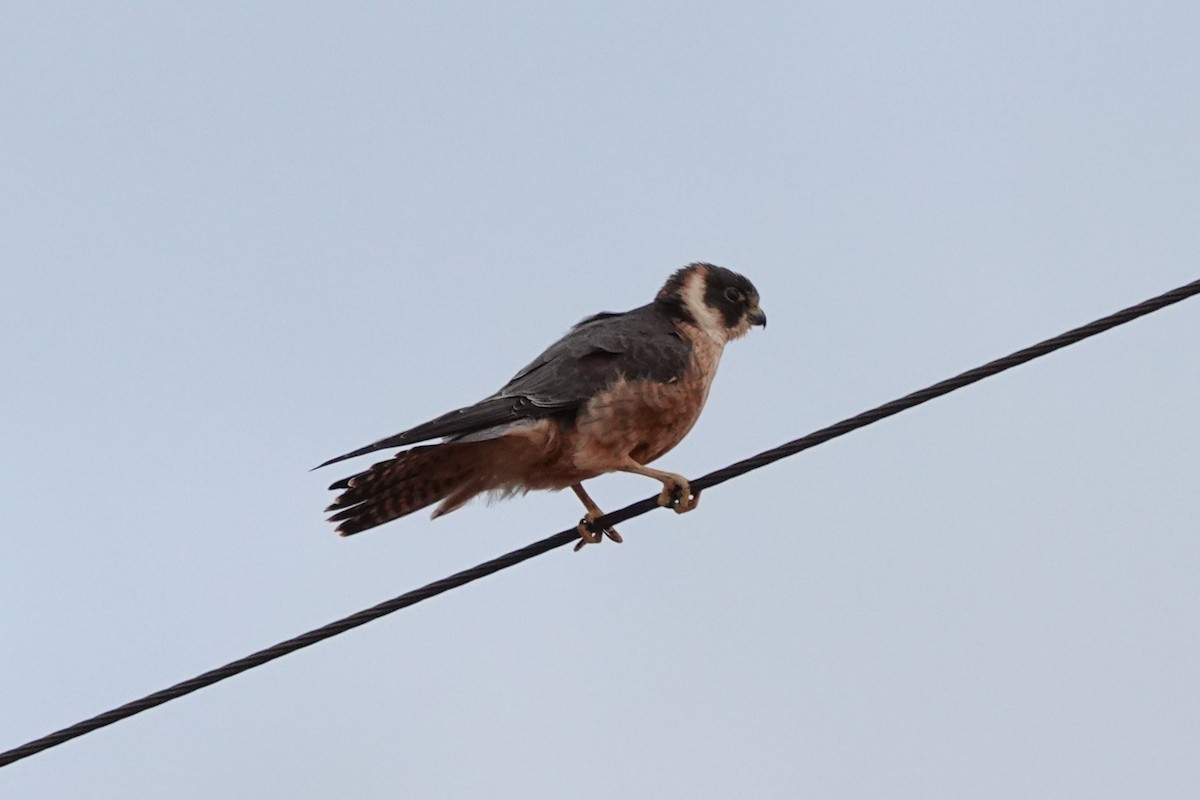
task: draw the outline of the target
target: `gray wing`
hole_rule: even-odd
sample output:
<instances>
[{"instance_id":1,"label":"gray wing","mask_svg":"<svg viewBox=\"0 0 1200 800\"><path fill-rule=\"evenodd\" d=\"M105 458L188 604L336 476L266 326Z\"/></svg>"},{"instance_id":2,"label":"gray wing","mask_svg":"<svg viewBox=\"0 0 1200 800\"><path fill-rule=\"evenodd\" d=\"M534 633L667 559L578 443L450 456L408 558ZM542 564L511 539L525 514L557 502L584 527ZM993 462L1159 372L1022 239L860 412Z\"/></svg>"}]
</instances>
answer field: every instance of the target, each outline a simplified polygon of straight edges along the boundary
<instances>
[{"instance_id":1,"label":"gray wing","mask_svg":"<svg viewBox=\"0 0 1200 800\"><path fill-rule=\"evenodd\" d=\"M473 405L451 411L423 424L328 460L319 465L315 469L379 450L407 445L438 438L464 435L537 415L538 409L523 397L491 397Z\"/></svg>"},{"instance_id":2,"label":"gray wing","mask_svg":"<svg viewBox=\"0 0 1200 800\"><path fill-rule=\"evenodd\" d=\"M621 377L631 380L649 379L665 383L681 376L690 359L691 345L677 331L672 320L652 304L621 314L600 314L584 320L513 377L494 397L524 397L539 407L574 410Z\"/></svg>"},{"instance_id":3,"label":"gray wing","mask_svg":"<svg viewBox=\"0 0 1200 800\"><path fill-rule=\"evenodd\" d=\"M572 415L589 399L621 377L631 380L646 379L667 382L681 376L691 356L691 345L679 334L670 318L652 304L624 313L595 315L584 320L514 376L500 391L476 404L451 411L425 423L322 463L318 468L375 451L445 437L460 437L523 420Z\"/></svg>"}]
</instances>

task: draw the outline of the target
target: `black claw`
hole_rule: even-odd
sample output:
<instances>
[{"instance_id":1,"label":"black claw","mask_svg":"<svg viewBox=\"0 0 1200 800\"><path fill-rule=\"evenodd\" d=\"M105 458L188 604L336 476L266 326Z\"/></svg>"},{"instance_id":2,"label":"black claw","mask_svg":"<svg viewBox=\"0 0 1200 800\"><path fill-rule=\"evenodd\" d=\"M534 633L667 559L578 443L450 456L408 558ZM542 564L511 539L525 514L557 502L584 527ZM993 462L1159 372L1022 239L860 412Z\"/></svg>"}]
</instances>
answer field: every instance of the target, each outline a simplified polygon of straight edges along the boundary
<instances>
[{"instance_id":1,"label":"black claw","mask_svg":"<svg viewBox=\"0 0 1200 800\"><path fill-rule=\"evenodd\" d=\"M597 532L594 526L594 521L585 516L580 520L579 527L584 528L597 537L596 542L588 542L582 535L573 548L576 553L580 550L588 543L602 543L604 536L617 543L622 543L623 540L619 533L613 528L605 528Z\"/></svg>"}]
</instances>

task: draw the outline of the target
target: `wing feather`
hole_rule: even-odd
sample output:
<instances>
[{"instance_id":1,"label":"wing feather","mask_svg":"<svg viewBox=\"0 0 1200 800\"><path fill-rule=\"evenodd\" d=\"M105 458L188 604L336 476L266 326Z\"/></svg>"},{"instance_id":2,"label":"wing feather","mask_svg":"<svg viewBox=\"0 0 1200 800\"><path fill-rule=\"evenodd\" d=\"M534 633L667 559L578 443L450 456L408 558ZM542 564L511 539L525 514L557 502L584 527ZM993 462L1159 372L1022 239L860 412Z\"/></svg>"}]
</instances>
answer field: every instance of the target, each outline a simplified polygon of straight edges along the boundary
<instances>
[{"instance_id":1,"label":"wing feather","mask_svg":"<svg viewBox=\"0 0 1200 800\"><path fill-rule=\"evenodd\" d=\"M321 467L386 448L399 447L441 437L457 438L520 421L572 413L618 379L669 382L681 376L691 356L691 344L678 333L671 318L653 303L628 312L599 314L584 320L519 372L499 392L475 404L449 412L420 425L321 463Z\"/></svg>"},{"instance_id":2,"label":"wing feather","mask_svg":"<svg viewBox=\"0 0 1200 800\"><path fill-rule=\"evenodd\" d=\"M623 376L627 380L647 379L666 383L681 376L691 356L691 344L678 333L672 319L653 303L624 313L596 315L583 321L518 373L496 396L522 396L541 406L576 408Z\"/></svg>"},{"instance_id":3,"label":"wing feather","mask_svg":"<svg viewBox=\"0 0 1200 800\"><path fill-rule=\"evenodd\" d=\"M494 396L473 405L451 411L425 423L323 462L316 469L335 463L379 450L404 446L438 438L464 435L531 416L531 403L523 397L506 397Z\"/></svg>"}]
</instances>

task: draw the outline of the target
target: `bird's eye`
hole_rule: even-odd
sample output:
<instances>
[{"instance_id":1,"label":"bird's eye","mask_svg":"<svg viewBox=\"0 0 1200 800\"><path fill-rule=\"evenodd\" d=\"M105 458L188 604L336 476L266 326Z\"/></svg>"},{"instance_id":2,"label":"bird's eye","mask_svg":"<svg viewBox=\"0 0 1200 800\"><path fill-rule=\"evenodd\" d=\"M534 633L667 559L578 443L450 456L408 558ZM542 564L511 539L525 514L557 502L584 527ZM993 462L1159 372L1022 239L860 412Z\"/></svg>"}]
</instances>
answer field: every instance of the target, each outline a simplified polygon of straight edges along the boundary
<instances>
[{"instance_id":1,"label":"bird's eye","mask_svg":"<svg viewBox=\"0 0 1200 800\"><path fill-rule=\"evenodd\" d=\"M742 301L744 297L743 293L735 287L728 287L724 293L725 298L731 302L738 303Z\"/></svg>"}]
</instances>

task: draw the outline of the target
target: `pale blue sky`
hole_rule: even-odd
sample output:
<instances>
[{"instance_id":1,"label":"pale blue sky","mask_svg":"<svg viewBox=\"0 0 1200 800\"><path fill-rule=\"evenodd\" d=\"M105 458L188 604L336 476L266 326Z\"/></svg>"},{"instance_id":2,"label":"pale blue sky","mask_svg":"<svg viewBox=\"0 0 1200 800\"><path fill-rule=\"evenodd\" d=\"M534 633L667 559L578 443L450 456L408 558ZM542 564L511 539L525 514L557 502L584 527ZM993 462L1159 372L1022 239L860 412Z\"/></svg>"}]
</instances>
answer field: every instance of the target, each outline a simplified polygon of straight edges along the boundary
<instances>
[{"instance_id":1,"label":"pale blue sky","mask_svg":"<svg viewBox=\"0 0 1200 800\"><path fill-rule=\"evenodd\" d=\"M701 423L659 466L695 476L1200 276L1200 6L1193 2L1039 2L1000 3L8 4L0 34L0 370L0 484L7 523L0 545L0 750L13 746L571 525L581 514L570 492L474 506L432 523L422 513L346 541L334 537L321 512L339 468L308 473L317 462L486 395L581 316L644 304L678 265L705 259L743 271L757 283L772 324L729 347ZM1200 302L1192 301L711 491L693 515L652 514L623 525L626 544L557 552L1 770L0 796L18 798L662 798L860 798L1195 797L1200 790L1200 539L1196 517ZM610 475L591 484L599 503L615 508L658 491L643 477Z\"/></svg>"}]
</instances>

